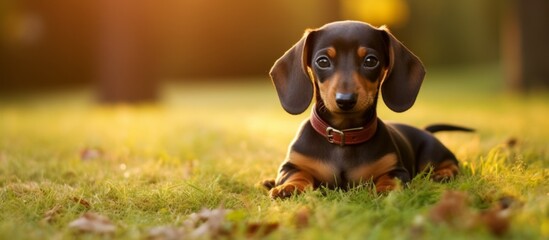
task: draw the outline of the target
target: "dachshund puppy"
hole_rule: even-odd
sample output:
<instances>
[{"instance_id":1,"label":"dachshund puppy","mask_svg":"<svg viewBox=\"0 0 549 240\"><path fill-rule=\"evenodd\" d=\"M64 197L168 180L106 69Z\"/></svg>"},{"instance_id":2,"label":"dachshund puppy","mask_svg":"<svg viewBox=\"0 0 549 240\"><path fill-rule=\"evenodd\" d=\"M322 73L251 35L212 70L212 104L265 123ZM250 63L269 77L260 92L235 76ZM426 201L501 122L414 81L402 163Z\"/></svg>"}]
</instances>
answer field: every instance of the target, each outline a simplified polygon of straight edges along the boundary
<instances>
[{"instance_id":1,"label":"dachshund puppy","mask_svg":"<svg viewBox=\"0 0 549 240\"><path fill-rule=\"evenodd\" d=\"M291 145L285 160L280 167L276 180L269 180L262 183L267 187L272 198L284 198L304 191L322 186L330 188L347 188L373 180L377 192L385 192L396 188L400 182L406 183L418 173L432 168L432 179L438 181L450 179L457 175L459 171L457 158L429 132L402 124L385 123L377 118L376 107L380 91L386 105L395 112L407 111L414 103L425 74L423 63L400 42L385 27L377 28L365 23L356 21L341 21L328 24L318 29L307 30L302 38L279 59L275 62L270 74L282 106L289 114L300 114L308 108L314 96L315 102L310 119L304 122ZM443 125L432 128L439 130L470 130L456 126Z\"/></svg>"}]
</instances>

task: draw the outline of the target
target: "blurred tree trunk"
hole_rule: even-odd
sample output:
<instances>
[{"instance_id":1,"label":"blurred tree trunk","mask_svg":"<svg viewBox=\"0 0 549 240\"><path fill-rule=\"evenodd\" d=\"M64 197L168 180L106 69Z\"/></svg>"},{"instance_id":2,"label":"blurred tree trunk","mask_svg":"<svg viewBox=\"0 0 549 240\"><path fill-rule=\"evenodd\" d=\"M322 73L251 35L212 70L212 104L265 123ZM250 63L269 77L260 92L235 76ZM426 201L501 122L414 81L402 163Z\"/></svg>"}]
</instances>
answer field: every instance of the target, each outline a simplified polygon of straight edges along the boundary
<instances>
[{"instance_id":1,"label":"blurred tree trunk","mask_svg":"<svg viewBox=\"0 0 549 240\"><path fill-rule=\"evenodd\" d=\"M516 91L541 90L539 89L549 90L549 46L548 48L549 38L549 1L545 0L510 0L505 7L503 18L502 31L503 36L502 53L504 60L508 87Z\"/></svg>"},{"instance_id":2,"label":"blurred tree trunk","mask_svg":"<svg viewBox=\"0 0 549 240\"><path fill-rule=\"evenodd\" d=\"M148 18L146 17L147 5L142 2L135 2L131 0L99 0L100 25L99 34L98 67L99 101L111 103L122 102L134 102L151 101L157 99L158 83L155 74L156 70L152 52L152 42Z\"/></svg>"}]
</instances>

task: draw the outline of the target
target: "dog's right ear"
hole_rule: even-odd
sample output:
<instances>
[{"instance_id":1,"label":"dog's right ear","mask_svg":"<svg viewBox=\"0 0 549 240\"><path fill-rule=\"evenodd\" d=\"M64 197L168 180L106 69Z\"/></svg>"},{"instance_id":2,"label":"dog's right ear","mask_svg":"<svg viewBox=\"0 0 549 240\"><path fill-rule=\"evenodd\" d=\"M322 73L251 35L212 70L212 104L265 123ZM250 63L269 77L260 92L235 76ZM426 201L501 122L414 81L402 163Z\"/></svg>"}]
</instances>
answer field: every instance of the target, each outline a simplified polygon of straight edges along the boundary
<instances>
[{"instance_id":1,"label":"dog's right ear","mask_svg":"<svg viewBox=\"0 0 549 240\"><path fill-rule=\"evenodd\" d=\"M425 75L425 69L420 59L409 50L384 27L379 28L382 32L388 47L389 57L390 61L386 78L384 79L381 87L383 100L390 109L396 112L403 112L411 108L415 101L419 91Z\"/></svg>"},{"instance_id":2,"label":"dog's right ear","mask_svg":"<svg viewBox=\"0 0 549 240\"><path fill-rule=\"evenodd\" d=\"M312 40L313 31L307 30L301 39L293 46L281 57L276 61L270 71L270 75L276 89L281 105L288 113L296 115L305 111L310 104L314 93L313 83L308 73L308 61L310 53L309 54L308 44Z\"/></svg>"}]
</instances>

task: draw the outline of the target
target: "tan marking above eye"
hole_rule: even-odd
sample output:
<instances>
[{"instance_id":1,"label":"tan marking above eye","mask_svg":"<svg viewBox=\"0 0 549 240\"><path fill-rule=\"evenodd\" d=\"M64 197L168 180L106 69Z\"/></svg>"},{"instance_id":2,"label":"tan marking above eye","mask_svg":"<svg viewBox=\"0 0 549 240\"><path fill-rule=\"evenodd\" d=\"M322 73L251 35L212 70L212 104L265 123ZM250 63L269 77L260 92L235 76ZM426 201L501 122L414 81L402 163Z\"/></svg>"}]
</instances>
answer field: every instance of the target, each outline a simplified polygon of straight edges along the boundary
<instances>
[{"instance_id":1,"label":"tan marking above eye","mask_svg":"<svg viewBox=\"0 0 549 240\"><path fill-rule=\"evenodd\" d=\"M380 176L387 173L395 168L397 161L397 157L395 153L389 153L369 164L362 165L355 168L349 171L348 175L349 181L357 181L355 182L374 180Z\"/></svg>"},{"instance_id":2,"label":"tan marking above eye","mask_svg":"<svg viewBox=\"0 0 549 240\"><path fill-rule=\"evenodd\" d=\"M308 172L316 179L322 182L329 183L334 183L336 180L335 167L329 164L323 162L319 160L308 157L296 152L290 152L289 156L287 161L295 165L299 170Z\"/></svg>"},{"instance_id":3,"label":"tan marking above eye","mask_svg":"<svg viewBox=\"0 0 549 240\"><path fill-rule=\"evenodd\" d=\"M337 53L335 48L333 47L329 47L327 50L327 54L331 59L332 57L332 59L336 57L336 53Z\"/></svg>"},{"instance_id":4,"label":"tan marking above eye","mask_svg":"<svg viewBox=\"0 0 549 240\"><path fill-rule=\"evenodd\" d=\"M364 58L366 55L367 51L366 47L359 47L357 51L357 56L358 54L359 58Z\"/></svg>"}]
</instances>

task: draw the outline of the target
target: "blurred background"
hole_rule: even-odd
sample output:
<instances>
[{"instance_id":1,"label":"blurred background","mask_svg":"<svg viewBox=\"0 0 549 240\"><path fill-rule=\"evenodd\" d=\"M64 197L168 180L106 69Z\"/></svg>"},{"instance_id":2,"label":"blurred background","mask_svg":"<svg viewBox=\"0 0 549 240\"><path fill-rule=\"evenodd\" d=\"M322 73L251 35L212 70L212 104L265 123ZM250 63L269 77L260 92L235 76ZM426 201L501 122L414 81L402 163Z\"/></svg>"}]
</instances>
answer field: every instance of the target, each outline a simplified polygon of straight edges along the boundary
<instances>
[{"instance_id":1,"label":"blurred background","mask_svg":"<svg viewBox=\"0 0 549 240\"><path fill-rule=\"evenodd\" d=\"M507 90L527 92L531 90L549 89L549 49L549 0L473 0L451 1L426 0L422 1L402 0L350 0L328 1L306 0L300 1L288 0L268 1L246 0L231 1L221 0L171 0L161 1L129 0L55 0L45 1L23 0L1 0L0 5L0 91L1 95L84 87L94 87L98 99L103 102L131 102L156 100L163 83L178 82L185 83L212 81L250 81L265 80L272 63L300 38L305 29L318 27L330 21L347 19L362 20L377 26L386 25L409 48L422 59L428 69L446 68L496 66L503 76L502 82Z\"/></svg>"}]
</instances>

